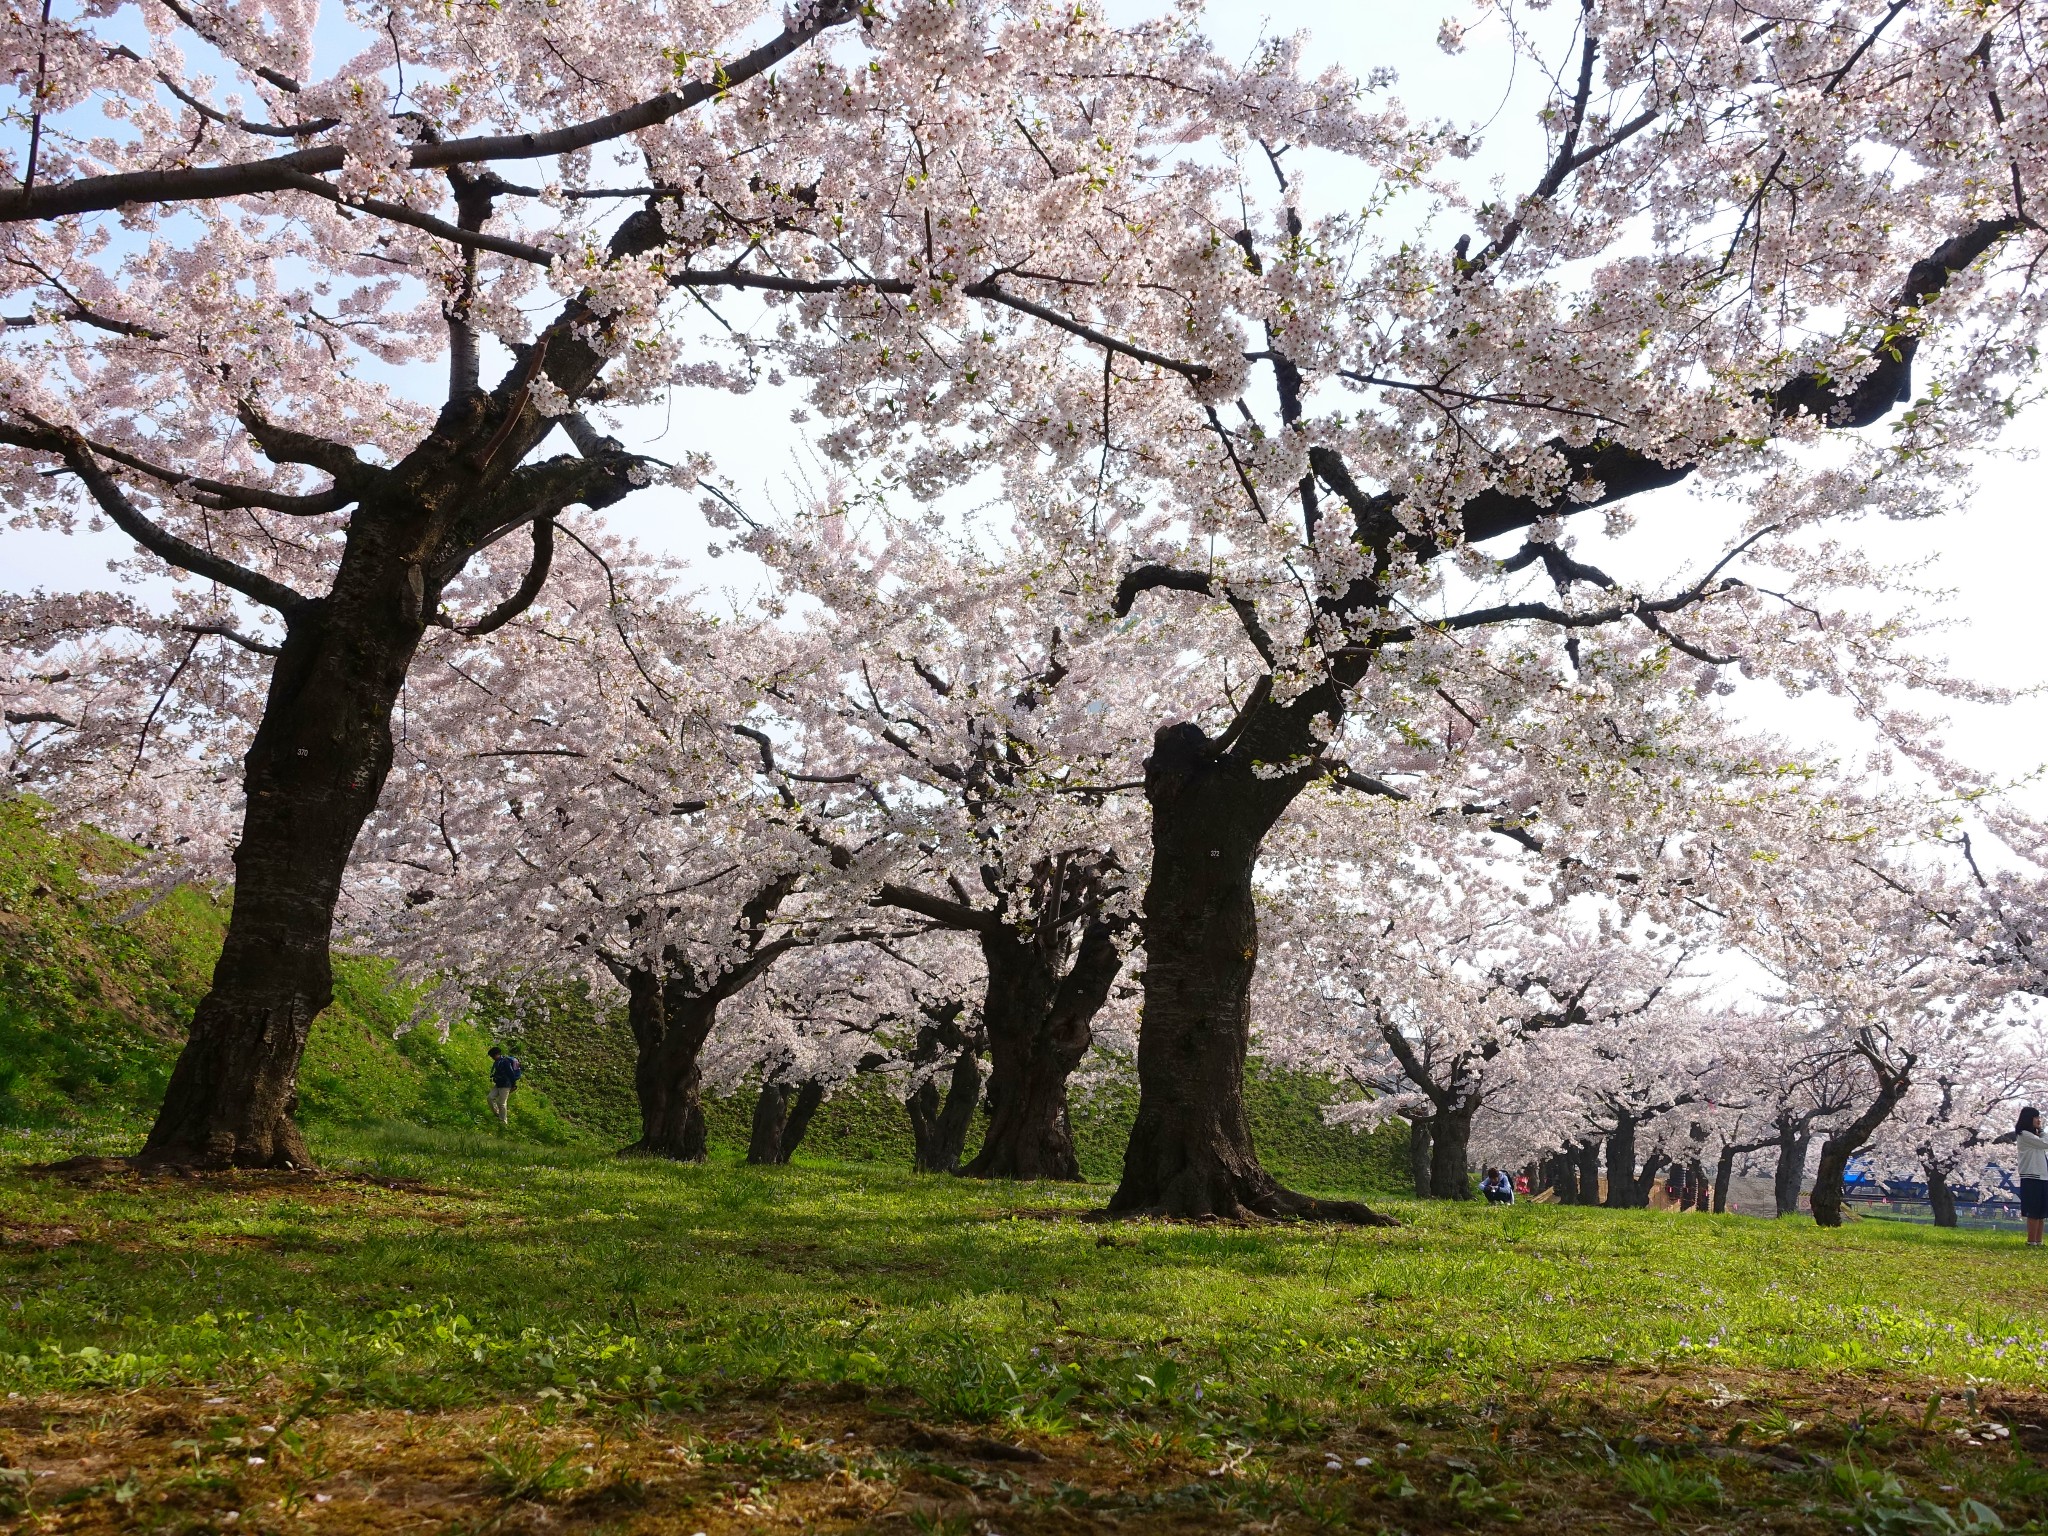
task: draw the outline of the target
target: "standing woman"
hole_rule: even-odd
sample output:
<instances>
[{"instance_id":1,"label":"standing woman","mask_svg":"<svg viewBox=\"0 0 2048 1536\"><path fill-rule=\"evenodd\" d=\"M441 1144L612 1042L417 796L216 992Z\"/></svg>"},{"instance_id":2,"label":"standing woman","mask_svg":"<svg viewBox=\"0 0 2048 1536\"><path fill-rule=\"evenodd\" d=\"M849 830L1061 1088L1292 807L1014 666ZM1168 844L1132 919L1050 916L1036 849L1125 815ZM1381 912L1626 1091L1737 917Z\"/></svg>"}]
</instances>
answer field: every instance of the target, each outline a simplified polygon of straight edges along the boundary
<instances>
[{"instance_id":1,"label":"standing woman","mask_svg":"<svg viewBox=\"0 0 2048 1536\"><path fill-rule=\"evenodd\" d=\"M2018 1166L2022 1214L2026 1220L2027 1246L2042 1246L2044 1219L2048 1219L2048 1138L2043 1137L2041 1111L2030 1106L2021 1110L2014 1138L2018 1148Z\"/></svg>"}]
</instances>

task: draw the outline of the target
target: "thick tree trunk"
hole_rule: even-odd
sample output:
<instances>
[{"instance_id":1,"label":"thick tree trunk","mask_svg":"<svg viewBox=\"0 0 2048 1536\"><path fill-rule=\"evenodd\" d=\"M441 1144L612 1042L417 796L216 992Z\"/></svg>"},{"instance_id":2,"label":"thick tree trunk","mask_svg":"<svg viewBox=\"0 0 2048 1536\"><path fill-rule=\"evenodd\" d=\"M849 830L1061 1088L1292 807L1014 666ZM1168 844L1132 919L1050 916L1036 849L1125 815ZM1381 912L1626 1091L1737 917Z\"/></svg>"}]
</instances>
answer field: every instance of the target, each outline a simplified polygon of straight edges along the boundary
<instances>
[{"instance_id":1,"label":"thick tree trunk","mask_svg":"<svg viewBox=\"0 0 2048 1536\"><path fill-rule=\"evenodd\" d=\"M1624 1114L1619 1117L1616 1128L1607 1138L1606 1155L1608 1186L1605 1204L1610 1209L1636 1208L1637 1183L1635 1173L1636 1124L1633 1117Z\"/></svg>"},{"instance_id":2,"label":"thick tree trunk","mask_svg":"<svg viewBox=\"0 0 2048 1536\"><path fill-rule=\"evenodd\" d=\"M942 1095L936 1077L927 1078L905 1102L913 1137L913 1170L922 1173L955 1173L981 1096L980 1037L960 1030L958 1022L962 1009L956 1005L934 1014L920 1031L913 1059L920 1065L934 1064L946 1049L956 1052L947 1087Z\"/></svg>"},{"instance_id":3,"label":"thick tree trunk","mask_svg":"<svg viewBox=\"0 0 2048 1536\"><path fill-rule=\"evenodd\" d=\"M1781 1125L1777 1140L1778 1158L1774 1176L1775 1215L1780 1217L1796 1215L1812 1138L1812 1132L1805 1126Z\"/></svg>"},{"instance_id":4,"label":"thick tree trunk","mask_svg":"<svg viewBox=\"0 0 2048 1536\"><path fill-rule=\"evenodd\" d=\"M1318 1201L1282 1188L1258 1162L1244 1110L1243 1083L1249 1036L1249 996L1258 953L1252 878L1261 840L1299 784L1261 779L1236 755L1218 755L1200 727L1183 723L1156 732L1145 784L1152 811L1153 867L1144 902L1147 966L1138 1058L1140 1103L1111 1213L1189 1218L1309 1218L1387 1224L1361 1203Z\"/></svg>"},{"instance_id":5,"label":"thick tree trunk","mask_svg":"<svg viewBox=\"0 0 2048 1536\"><path fill-rule=\"evenodd\" d=\"M1713 1188L1712 1209L1715 1214L1726 1214L1734 1166L1740 1149L1730 1145L1724 1145L1718 1155Z\"/></svg>"},{"instance_id":6,"label":"thick tree trunk","mask_svg":"<svg viewBox=\"0 0 2048 1536\"><path fill-rule=\"evenodd\" d=\"M1469 1158L1469 1145L1473 1116L1477 1106L1468 1102L1453 1108L1439 1107L1433 1121L1429 1192L1431 1198L1443 1200L1469 1200L1474 1198Z\"/></svg>"},{"instance_id":7,"label":"thick tree trunk","mask_svg":"<svg viewBox=\"0 0 2048 1536\"><path fill-rule=\"evenodd\" d=\"M1831 1228L1841 1226L1846 1165L1891 1114L1911 1086L1911 1060L1905 1069L1894 1073L1877 1064L1879 1091L1871 1104L1854 1121L1825 1140L1817 1166L1811 1206L1816 1225Z\"/></svg>"},{"instance_id":8,"label":"thick tree trunk","mask_svg":"<svg viewBox=\"0 0 2048 1536\"><path fill-rule=\"evenodd\" d=\"M1046 949L1005 927L987 929L980 937L988 977L983 1012L990 1066L988 1089L990 1120L981 1148L961 1172L969 1177L1079 1181L1081 1173L1072 1140L1067 1101L1067 1081L1092 1043L1092 1021L1106 1000L1122 961L1109 927L1095 921L1085 928L1071 969L1062 977Z\"/></svg>"},{"instance_id":9,"label":"thick tree trunk","mask_svg":"<svg viewBox=\"0 0 2048 1536\"><path fill-rule=\"evenodd\" d=\"M1842 1221L1843 1186L1847 1162L1861 1142L1851 1146L1841 1146L1836 1138L1830 1138L1823 1143L1821 1154L1815 1166L1815 1179L1810 1198L1810 1208L1817 1225L1824 1227L1839 1227Z\"/></svg>"},{"instance_id":10,"label":"thick tree trunk","mask_svg":"<svg viewBox=\"0 0 2048 1536\"><path fill-rule=\"evenodd\" d=\"M1597 1141L1590 1139L1579 1144L1574 1151L1577 1171L1577 1194L1575 1204L1591 1207L1600 1205L1599 1175L1600 1169L1600 1147Z\"/></svg>"},{"instance_id":11,"label":"thick tree trunk","mask_svg":"<svg viewBox=\"0 0 2048 1536\"><path fill-rule=\"evenodd\" d=\"M1928 1196L1934 1223L1937 1227L1954 1228L1958 1227L1958 1215L1954 1191L1943 1169L1928 1163L1925 1167Z\"/></svg>"},{"instance_id":12,"label":"thick tree trunk","mask_svg":"<svg viewBox=\"0 0 2048 1536\"><path fill-rule=\"evenodd\" d=\"M759 1091L751 1123L749 1146L745 1161L750 1165L771 1166L785 1162L782 1147L790 1102L794 1095L791 1085L769 1080L763 1083Z\"/></svg>"},{"instance_id":13,"label":"thick tree trunk","mask_svg":"<svg viewBox=\"0 0 2048 1536\"><path fill-rule=\"evenodd\" d=\"M816 1080L807 1079L797 1084L775 1081L764 1082L758 1095L751 1125L747 1164L759 1166L786 1165L803 1137L811 1119L824 1097L824 1085Z\"/></svg>"},{"instance_id":14,"label":"thick tree trunk","mask_svg":"<svg viewBox=\"0 0 2048 1536\"><path fill-rule=\"evenodd\" d=\"M421 635L423 605L431 599L417 566L396 555L362 511L363 532L352 536L330 597L294 615L273 670L262 720L244 762L245 812L236 851L233 907L223 948L139 1160L148 1165L310 1168L312 1162L295 1121L297 1071L312 1021L332 1000L329 942L340 881L362 825L377 802L392 763L391 712Z\"/></svg>"},{"instance_id":15,"label":"thick tree trunk","mask_svg":"<svg viewBox=\"0 0 2048 1536\"><path fill-rule=\"evenodd\" d=\"M235 853L235 899L223 948L139 1161L160 1165L283 1167L310 1164L295 1118L297 1068L312 1021L331 999L330 943L333 911L346 861L390 771L392 709L426 626L439 611L442 586L492 534L572 505L608 506L628 490L621 462L540 509L529 490L502 499L509 476L556 425L530 381L508 379L490 396L466 393L446 406L432 431L353 510L333 583L326 595L294 605L244 769L245 813ZM604 322L579 298L553 324L532 353L555 388L574 399L587 390L608 361ZM642 216L646 228L633 249L651 249L660 223Z\"/></svg>"},{"instance_id":16,"label":"thick tree trunk","mask_svg":"<svg viewBox=\"0 0 2048 1536\"><path fill-rule=\"evenodd\" d=\"M1425 1199L1430 1197L1433 1134L1431 1117L1416 1114L1410 1121L1409 1146L1409 1164L1412 1184L1417 1198Z\"/></svg>"},{"instance_id":17,"label":"thick tree trunk","mask_svg":"<svg viewBox=\"0 0 2048 1536\"><path fill-rule=\"evenodd\" d=\"M707 1151L706 1130L701 1108L701 1051L716 1018L717 1001L692 995L679 979L661 980L645 969L632 971L628 984L628 1020L636 1039L635 1088L641 1115L641 1137L623 1151L690 1161L703 1161Z\"/></svg>"}]
</instances>

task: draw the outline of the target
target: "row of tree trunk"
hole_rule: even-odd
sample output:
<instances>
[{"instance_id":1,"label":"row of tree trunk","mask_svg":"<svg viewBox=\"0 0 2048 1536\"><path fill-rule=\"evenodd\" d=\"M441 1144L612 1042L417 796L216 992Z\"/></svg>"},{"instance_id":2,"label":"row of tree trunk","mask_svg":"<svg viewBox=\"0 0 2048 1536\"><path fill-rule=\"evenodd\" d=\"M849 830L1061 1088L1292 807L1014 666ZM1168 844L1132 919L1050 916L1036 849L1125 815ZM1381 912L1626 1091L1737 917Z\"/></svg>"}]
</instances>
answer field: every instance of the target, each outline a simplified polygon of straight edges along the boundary
<instances>
[{"instance_id":1,"label":"row of tree trunk","mask_svg":"<svg viewBox=\"0 0 2048 1536\"><path fill-rule=\"evenodd\" d=\"M628 1019L636 1045L634 1084L642 1128L640 1137L621 1152L703 1162L709 1149L702 1103L701 1053L715 1019L716 1004L694 994L686 981L636 969L627 975ZM912 1070L927 1074L905 1103L914 1143L914 1167L919 1172L958 1173L975 1110L982 1101L984 1032L965 1026L963 1005L928 1010L911 1053ZM822 1080L794 1075L787 1059L766 1071L753 1110L746 1163L762 1167L788 1164L829 1091ZM1054 1131L1072 1159L1064 1074L1053 1097ZM877 1053L862 1059L856 1070L869 1072L887 1059ZM991 1130L1003 1122L991 1105ZM1079 1178L1077 1164L1072 1173L1036 1176ZM938 1069L950 1053L953 1063L941 1073ZM977 1163L987 1158L990 1137Z\"/></svg>"},{"instance_id":2,"label":"row of tree trunk","mask_svg":"<svg viewBox=\"0 0 2048 1536\"><path fill-rule=\"evenodd\" d=\"M1617 1113L1615 1127L1603 1140L1591 1137L1547 1155L1537 1163L1531 1188L1552 1190L1558 1203L1624 1209L1648 1208L1659 1177L1671 1164L1664 1154L1656 1151L1638 1165L1637 1136L1643 1120L1624 1111ZM1472 1115L1440 1112L1410 1119L1410 1172L1418 1198L1463 1200L1475 1198L1468 1157ZM1604 1194L1601 1177L1603 1148L1608 1172Z\"/></svg>"},{"instance_id":3,"label":"row of tree trunk","mask_svg":"<svg viewBox=\"0 0 2048 1536\"><path fill-rule=\"evenodd\" d=\"M1679 1209L1726 1213L1735 1166L1742 1156L1773 1146L1778 1151L1773 1176L1774 1216L1796 1216L1814 1136L1811 1117L1782 1117L1771 1140L1722 1145L1711 1181L1697 1157L1671 1171ZM1664 1157L1656 1153L1636 1171L1634 1161L1634 1125L1625 1123L1607 1138L1607 1168L1627 1170L1617 1178L1611 1174L1604 1202L1599 1189L1601 1144L1590 1139L1545 1156L1537 1165L1534 1187L1552 1191L1560 1204L1646 1208ZM1821 1225L1839 1225L1843 1183L1848 1161L1895 1106L1904 1086L1885 1082L1869 1109L1825 1140L1809 1206ZM1929 1201L1935 1226L1957 1226L1956 1198L1943 1169L1929 1163L1926 1171ZM1427 1121L1417 1121L1411 1146L1428 1138ZM1418 1194L1428 1193L1421 1172L1416 1173Z\"/></svg>"}]
</instances>

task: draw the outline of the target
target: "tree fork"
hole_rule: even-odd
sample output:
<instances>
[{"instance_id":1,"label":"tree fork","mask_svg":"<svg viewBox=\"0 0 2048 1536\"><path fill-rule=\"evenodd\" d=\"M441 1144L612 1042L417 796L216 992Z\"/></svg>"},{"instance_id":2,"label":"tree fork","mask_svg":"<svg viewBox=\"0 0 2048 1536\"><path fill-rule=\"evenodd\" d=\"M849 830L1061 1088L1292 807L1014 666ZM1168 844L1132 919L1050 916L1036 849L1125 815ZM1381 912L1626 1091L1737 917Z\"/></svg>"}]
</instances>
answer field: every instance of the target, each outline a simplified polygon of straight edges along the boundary
<instances>
[{"instance_id":1,"label":"tree fork","mask_svg":"<svg viewBox=\"0 0 2048 1536\"><path fill-rule=\"evenodd\" d=\"M1331 1221L1380 1226L1393 1221L1357 1202L1319 1200L1284 1188L1259 1164L1243 1106L1243 1078L1249 1041L1250 990L1257 960L1257 931L1251 881L1261 839L1297 787L1259 779L1241 757L1220 755L1198 725L1177 723L1158 730L1146 769L1146 793L1152 809L1154 862L1143 905L1147 940L1146 1013L1138 1050L1140 1104L1109 1215Z\"/></svg>"},{"instance_id":2,"label":"tree fork","mask_svg":"<svg viewBox=\"0 0 2048 1536\"><path fill-rule=\"evenodd\" d=\"M641 1136L621 1154L642 1154L690 1162L704 1161L709 1148L701 1105L701 1050L716 1019L717 999L694 996L680 978L657 978L652 971L636 967L628 978L628 1020L636 1041L634 1084L641 1117Z\"/></svg>"},{"instance_id":3,"label":"tree fork","mask_svg":"<svg viewBox=\"0 0 2048 1536\"><path fill-rule=\"evenodd\" d=\"M957 1019L963 1010L956 1004L933 1015L918 1035L917 1060L928 1065L947 1047L957 1051L943 1097L935 1078L927 1078L905 1102L913 1136L913 1171L921 1173L956 1173L976 1107L980 1103L982 1079L979 1056L983 1039L960 1030Z\"/></svg>"},{"instance_id":4,"label":"tree fork","mask_svg":"<svg viewBox=\"0 0 2048 1536\"><path fill-rule=\"evenodd\" d=\"M750 1129L749 1149L745 1161L752 1166L787 1166L825 1095L824 1085L813 1078L795 1084L779 1081L764 1082L759 1093Z\"/></svg>"},{"instance_id":5,"label":"tree fork","mask_svg":"<svg viewBox=\"0 0 2048 1536\"><path fill-rule=\"evenodd\" d=\"M981 1149L960 1172L969 1177L1079 1181L1082 1175L1073 1143L1068 1102L1068 1081L1092 1042L1092 1021L1106 999L1122 961L1108 925L1094 920L1084 930L1073 965L1063 977L1045 947L1000 928L985 929L981 937L988 977L983 1016L990 1061L990 1121Z\"/></svg>"},{"instance_id":6,"label":"tree fork","mask_svg":"<svg viewBox=\"0 0 2048 1536\"><path fill-rule=\"evenodd\" d=\"M1874 1046L1864 1043L1858 1049L1870 1065L1879 1089L1871 1103L1850 1123L1824 1140L1810 1203L1815 1223L1828 1229L1842 1225L1843 1190L1847 1164L1891 1114L1910 1089L1915 1059L1908 1053L1903 1067L1892 1068Z\"/></svg>"}]
</instances>

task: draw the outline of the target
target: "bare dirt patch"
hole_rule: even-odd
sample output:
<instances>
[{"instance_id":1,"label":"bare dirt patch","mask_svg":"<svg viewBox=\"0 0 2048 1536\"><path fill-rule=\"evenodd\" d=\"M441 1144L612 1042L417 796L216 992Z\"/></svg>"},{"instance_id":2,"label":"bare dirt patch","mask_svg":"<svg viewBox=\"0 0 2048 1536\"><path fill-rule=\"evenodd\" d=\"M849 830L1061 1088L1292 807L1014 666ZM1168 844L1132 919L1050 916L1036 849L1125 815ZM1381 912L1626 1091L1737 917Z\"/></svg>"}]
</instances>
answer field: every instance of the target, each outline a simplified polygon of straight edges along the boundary
<instances>
[{"instance_id":1,"label":"bare dirt patch","mask_svg":"<svg viewBox=\"0 0 2048 1536\"><path fill-rule=\"evenodd\" d=\"M68 1246L83 1241L76 1227L47 1223L9 1221L0 1223L0 1249L9 1247L45 1250Z\"/></svg>"},{"instance_id":2,"label":"bare dirt patch","mask_svg":"<svg viewBox=\"0 0 2048 1536\"><path fill-rule=\"evenodd\" d=\"M578 1403L555 1395L433 1414L347 1403L162 1393L49 1397L0 1403L0 1525L53 1533L460 1530L640 1533L944 1532L1036 1536L1106 1533L1504 1530L1538 1517L1566 1531L1833 1532L1894 1527L1869 1523L1927 1493L1955 1508L1969 1492L1995 1500L2009 1527L2048 1514L2048 1479L2031 1448L2048 1424L2048 1397L2008 1393L1927 1400L1884 1383L1591 1372L1517 1400L1374 1417L1288 1440L1206 1433L1183 1422L1128 1421L1044 1435L1009 1426L933 1426L905 1401L834 1401L829 1389L685 1414Z\"/></svg>"},{"instance_id":3,"label":"bare dirt patch","mask_svg":"<svg viewBox=\"0 0 2048 1536\"><path fill-rule=\"evenodd\" d=\"M434 1198L475 1199L471 1191L435 1186L420 1180L348 1172L307 1169L208 1169L174 1166L143 1166L131 1157L83 1155L51 1163L22 1165L21 1171L31 1175L59 1179L83 1190L159 1190L181 1186L254 1196L289 1196L314 1203L337 1203L371 1190Z\"/></svg>"}]
</instances>

